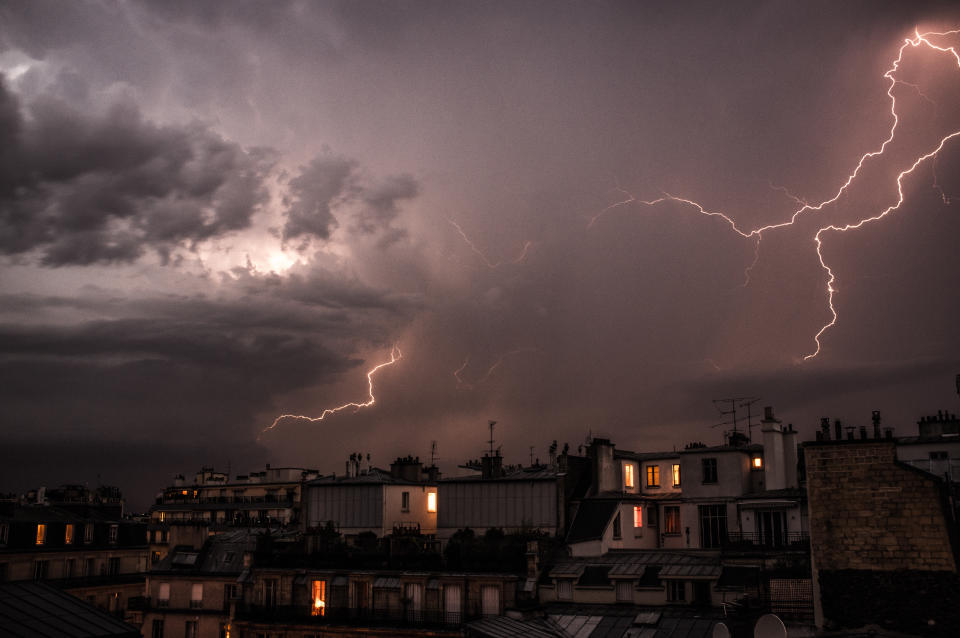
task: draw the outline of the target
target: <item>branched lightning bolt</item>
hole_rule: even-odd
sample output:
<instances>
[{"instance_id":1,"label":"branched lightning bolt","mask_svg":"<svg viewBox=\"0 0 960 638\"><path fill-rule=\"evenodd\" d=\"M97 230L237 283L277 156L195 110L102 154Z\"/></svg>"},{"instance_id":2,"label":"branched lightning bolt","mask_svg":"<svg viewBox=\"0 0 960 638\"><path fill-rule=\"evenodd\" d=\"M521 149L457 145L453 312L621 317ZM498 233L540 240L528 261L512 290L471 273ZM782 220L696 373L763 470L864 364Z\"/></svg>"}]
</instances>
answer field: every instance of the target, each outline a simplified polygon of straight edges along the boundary
<instances>
[{"instance_id":1,"label":"branched lightning bolt","mask_svg":"<svg viewBox=\"0 0 960 638\"><path fill-rule=\"evenodd\" d=\"M533 243L534 242L528 240L523 243L521 251L515 259L507 261L502 260L495 262L491 262L487 256L480 250L476 246L470 239L460 225L452 219L446 220L453 226L464 241L473 252L478 255L485 265L492 270L498 268L506 263L515 264L519 264L526 258L527 254Z\"/></svg>"},{"instance_id":2,"label":"branched lightning bolt","mask_svg":"<svg viewBox=\"0 0 960 638\"><path fill-rule=\"evenodd\" d=\"M960 55L955 47L939 46L930 41L930 37L945 37L960 34L960 30L920 33L915 29L915 38L906 38L898 51L898 55L883 76L889 83L886 93L890 100L890 111L892 123L887 136L876 150L868 151L861 156L855 167L832 197L815 204L807 202L778 187L799 205L787 221L766 225L747 231L741 229L732 218L721 212L708 210L698 202L664 192L662 197L651 200L641 200L618 185L615 190L626 196L621 200L609 205L592 216L587 228L591 228L603 215L611 210L633 204L653 206L670 201L690 206L701 215L721 218L736 233L745 238L757 238L754 261L745 271L745 286L749 281L750 272L759 259L759 246L764 233L793 225L802 214L809 212L819 212L838 201L860 174L867 161L884 153L889 145L895 138L900 119L897 110L894 90L898 83L913 87L922 98L933 102L917 85L898 80L895 76L901 65L905 51L910 47L915 48L922 46L951 55L960 70ZM815 351L804 356L804 361L817 356L821 349L820 337L836 323L838 316L833 301L836 277L822 256L822 236L827 231L843 232L857 229L867 223L881 219L901 206L904 200L902 185L903 178L911 173L926 160L936 157L948 141L960 135L960 131L956 131L943 137L935 148L919 157L897 177L898 201L874 216L864 218L856 222L840 226L831 224L819 228L813 238L821 267L827 274L827 299L832 318L814 336L816 347ZM939 191L944 202L948 204L952 201L937 183L934 172L934 187Z\"/></svg>"},{"instance_id":3,"label":"branched lightning bolt","mask_svg":"<svg viewBox=\"0 0 960 638\"><path fill-rule=\"evenodd\" d=\"M366 374L368 385L368 400L364 402L351 402L332 408L325 409L319 416L311 417L303 415L285 414L278 416L270 426L264 428L260 436L269 430L275 429L282 420L291 419L306 420L312 422L323 421L326 417L349 408L356 410L372 406L377 402L374 392L373 376L381 369L392 365L402 358L402 354L397 344L392 347L390 354L390 359L371 368Z\"/></svg>"}]
</instances>

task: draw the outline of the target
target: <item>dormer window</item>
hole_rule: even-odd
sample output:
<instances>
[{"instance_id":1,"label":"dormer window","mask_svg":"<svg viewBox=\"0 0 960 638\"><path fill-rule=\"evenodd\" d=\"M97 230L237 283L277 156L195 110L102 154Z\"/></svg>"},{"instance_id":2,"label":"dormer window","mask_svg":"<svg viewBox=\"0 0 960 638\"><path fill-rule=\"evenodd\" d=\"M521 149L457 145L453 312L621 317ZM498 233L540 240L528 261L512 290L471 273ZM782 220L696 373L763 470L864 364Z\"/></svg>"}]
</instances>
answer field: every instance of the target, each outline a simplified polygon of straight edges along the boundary
<instances>
[{"instance_id":1,"label":"dormer window","mask_svg":"<svg viewBox=\"0 0 960 638\"><path fill-rule=\"evenodd\" d=\"M759 456L756 456L751 459L751 468L754 470L759 470L763 469L763 458Z\"/></svg>"},{"instance_id":2,"label":"dormer window","mask_svg":"<svg viewBox=\"0 0 960 638\"><path fill-rule=\"evenodd\" d=\"M634 464L624 464L624 486L627 488L633 488L635 485L634 468Z\"/></svg>"},{"instance_id":3,"label":"dormer window","mask_svg":"<svg viewBox=\"0 0 960 638\"><path fill-rule=\"evenodd\" d=\"M36 530L36 534L35 545L44 545L46 537L46 524L38 524Z\"/></svg>"},{"instance_id":4,"label":"dormer window","mask_svg":"<svg viewBox=\"0 0 960 638\"><path fill-rule=\"evenodd\" d=\"M658 488L660 485L659 474L659 465L648 465L646 468L646 486L649 488Z\"/></svg>"},{"instance_id":5,"label":"dormer window","mask_svg":"<svg viewBox=\"0 0 960 638\"><path fill-rule=\"evenodd\" d=\"M74 524L66 524L65 531L65 537L64 541L67 546L73 544L74 534Z\"/></svg>"}]
</instances>

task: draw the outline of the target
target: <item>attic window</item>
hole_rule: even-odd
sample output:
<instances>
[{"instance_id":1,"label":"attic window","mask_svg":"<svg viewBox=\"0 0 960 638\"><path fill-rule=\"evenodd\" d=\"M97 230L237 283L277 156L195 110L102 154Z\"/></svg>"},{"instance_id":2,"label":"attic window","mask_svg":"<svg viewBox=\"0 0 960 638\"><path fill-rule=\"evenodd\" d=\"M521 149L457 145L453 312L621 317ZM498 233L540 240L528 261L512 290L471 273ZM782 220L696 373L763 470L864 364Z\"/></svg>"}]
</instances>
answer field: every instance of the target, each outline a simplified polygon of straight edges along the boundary
<instances>
[{"instance_id":1,"label":"attic window","mask_svg":"<svg viewBox=\"0 0 960 638\"><path fill-rule=\"evenodd\" d=\"M752 458L751 465L753 470L758 470L763 468L763 457L757 456Z\"/></svg>"},{"instance_id":2,"label":"attic window","mask_svg":"<svg viewBox=\"0 0 960 638\"><path fill-rule=\"evenodd\" d=\"M624 464L624 483L625 487L629 488L633 488L635 486L634 469L633 464Z\"/></svg>"},{"instance_id":3,"label":"attic window","mask_svg":"<svg viewBox=\"0 0 960 638\"><path fill-rule=\"evenodd\" d=\"M46 536L46 524L38 524L36 531L36 545L44 545Z\"/></svg>"}]
</instances>

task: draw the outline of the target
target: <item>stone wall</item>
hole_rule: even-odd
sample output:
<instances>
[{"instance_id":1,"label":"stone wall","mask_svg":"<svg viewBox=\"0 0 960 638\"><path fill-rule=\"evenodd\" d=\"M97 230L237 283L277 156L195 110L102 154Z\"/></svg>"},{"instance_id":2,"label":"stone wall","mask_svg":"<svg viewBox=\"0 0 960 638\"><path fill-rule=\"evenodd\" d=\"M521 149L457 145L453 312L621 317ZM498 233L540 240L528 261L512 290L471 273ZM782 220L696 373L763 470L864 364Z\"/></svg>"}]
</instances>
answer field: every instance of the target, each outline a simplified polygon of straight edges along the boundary
<instances>
[{"instance_id":1,"label":"stone wall","mask_svg":"<svg viewBox=\"0 0 960 638\"><path fill-rule=\"evenodd\" d=\"M911 570L956 572L956 562L951 542L951 522L946 519L942 481L896 462L895 447L893 441L844 441L806 445L805 449L811 544L815 566L819 570Z\"/></svg>"}]
</instances>

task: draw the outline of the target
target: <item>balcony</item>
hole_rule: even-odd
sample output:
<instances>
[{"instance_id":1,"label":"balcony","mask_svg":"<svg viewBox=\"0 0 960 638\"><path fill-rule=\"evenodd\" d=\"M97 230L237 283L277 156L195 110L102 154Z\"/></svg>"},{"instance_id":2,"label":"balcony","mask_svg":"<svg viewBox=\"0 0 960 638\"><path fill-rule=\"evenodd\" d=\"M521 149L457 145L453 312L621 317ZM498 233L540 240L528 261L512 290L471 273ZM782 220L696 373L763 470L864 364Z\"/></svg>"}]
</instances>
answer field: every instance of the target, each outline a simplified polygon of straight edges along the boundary
<instances>
[{"instance_id":1,"label":"balcony","mask_svg":"<svg viewBox=\"0 0 960 638\"><path fill-rule=\"evenodd\" d=\"M790 532L772 533L728 532L725 543L721 547L722 551L743 552L766 552L799 551L808 552L810 547L809 534L805 532Z\"/></svg>"},{"instance_id":2,"label":"balcony","mask_svg":"<svg viewBox=\"0 0 960 638\"><path fill-rule=\"evenodd\" d=\"M362 626L455 628L470 620L476 619L459 612L446 612L441 610L385 609L353 608L344 607L340 608L328 607L324 616L315 616L311 614L312 609L309 605L268 607L252 605L238 605L236 611L236 619L258 622L316 625L332 624Z\"/></svg>"}]
</instances>

